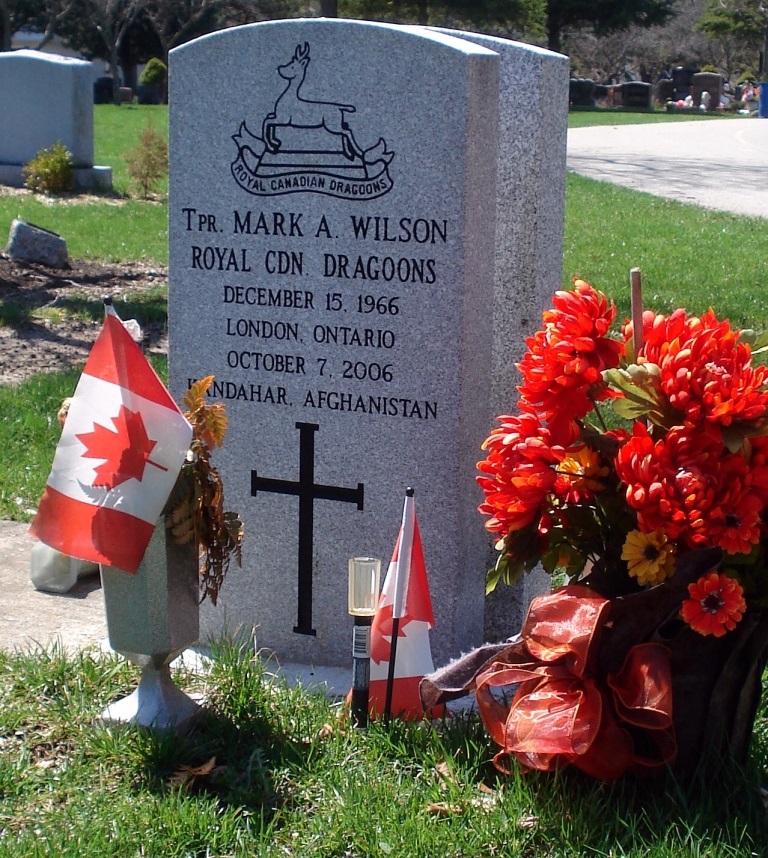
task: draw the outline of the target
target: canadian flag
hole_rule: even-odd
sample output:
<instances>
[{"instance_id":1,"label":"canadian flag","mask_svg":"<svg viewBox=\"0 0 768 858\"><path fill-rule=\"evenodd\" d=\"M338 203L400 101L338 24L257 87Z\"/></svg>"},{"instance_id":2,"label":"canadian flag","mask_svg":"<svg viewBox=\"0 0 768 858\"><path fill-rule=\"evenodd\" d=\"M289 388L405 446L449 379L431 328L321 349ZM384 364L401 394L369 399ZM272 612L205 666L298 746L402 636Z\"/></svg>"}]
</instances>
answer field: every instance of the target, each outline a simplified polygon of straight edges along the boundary
<instances>
[{"instance_id":1,"label":"canadian flag","mask_svg":"<svg viewBox=\"0 0 768 858\"><path fill-rule=\"evenodd\" d=\"M371 655L369 697L369 710L372 717L388 714L408 720L420 719L426 716L439 717L444 707L425 714L419 696L419 681L434 670L428 631L435 626L420 533L415 514L413 491L409 489L405 499L402 524L388 569L371 630ZM387 691L391 680L389 707L387 712Z\"/></svg>"},{"instance_id":2,"label":"canadian flag","mask_svg":"<svg viewBox=\"0 0 768 858\"><path fill-rule=\"evenodd\" d=\"M71 402L48 481L29 532L32 536L67 555L136 573L158 518L177 479L191 441L192 429L110 304L106 303L105 323L91 351Z\"/></svg>"}]
</instances>

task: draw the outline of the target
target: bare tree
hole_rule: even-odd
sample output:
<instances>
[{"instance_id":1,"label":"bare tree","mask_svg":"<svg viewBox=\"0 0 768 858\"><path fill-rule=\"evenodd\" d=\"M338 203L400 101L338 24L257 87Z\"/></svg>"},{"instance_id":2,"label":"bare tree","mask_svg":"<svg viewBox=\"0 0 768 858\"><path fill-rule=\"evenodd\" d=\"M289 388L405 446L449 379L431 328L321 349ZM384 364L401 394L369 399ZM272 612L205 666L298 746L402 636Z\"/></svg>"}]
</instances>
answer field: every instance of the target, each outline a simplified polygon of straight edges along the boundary
<instances>
[{"instance_id":1,"label":"bare tree","mask_svg":"<svg viewBox=\"0 0 768 858\"><path fill-rule=\"evenodd\" d=\"M162 58L166 64L170 50L196 37L225 27L289 16L299 9L299 4L294 0L145 0L144 14L156 33L164 54Z\"/></svg>"},{"instance_id":2,"label":"bare tree","mask_svg":"<svg viewBox=\"0 0 768 858\"><path fill-rule=\"evenodd\" d=\"M113 80L113 99L115 104L120 104L119 82L120 52L127 34L146 4L147 0L85 0L85 5L93 16L94 23L107 49L109 72Z\"/></svg>"},{"instance_id":3,"label":"bare tree","mask_svg":"<svg viewBox=\"0 0 768 858\"><path fill-rule=\"evenodd\" d=\"M222 7L224 0L176 0L172 3L167 0L151 0L145 8L145 13L157 35L163 50L163 60L167 63L168 54L171 49L183 43L199 33L200 28L214 16Z\"/></svg>"},{"instance_id":4,"label":"bare tree","mask_svg":"<svg viewBox=\"0 0 768 858\"><path fill-rule=\"evenodd\" d=\"M58 33L58 29L73 9L75 5L75 0L0 0L0 51L11 50L13 34L22 28L40 35L33 47L39 51Z\"/></svg>"}]
</instances>

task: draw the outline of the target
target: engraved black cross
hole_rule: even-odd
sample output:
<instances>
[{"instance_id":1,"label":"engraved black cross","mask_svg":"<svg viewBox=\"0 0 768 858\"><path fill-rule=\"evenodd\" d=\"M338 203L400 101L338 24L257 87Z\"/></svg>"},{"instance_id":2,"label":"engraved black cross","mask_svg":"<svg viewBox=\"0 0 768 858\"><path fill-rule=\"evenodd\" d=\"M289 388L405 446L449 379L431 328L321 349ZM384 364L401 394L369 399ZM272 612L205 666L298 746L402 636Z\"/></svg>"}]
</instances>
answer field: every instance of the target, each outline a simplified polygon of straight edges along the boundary
<instances>
[{"instance_id":1,"label":"engraved black cross","mask_svg":"<svg viewBox=\"0 0 768 858\"><path fill-rule=\"evenodd\" d=\"M298 422L294 425L300 432L300 455L299 478L297 482L259 477L256 470L251 471L251 495L255 497L259 490L268 492L299 496L298 583L298 619L293 631L299 634L316 635L316 630L312 628L312 590L313 582L312 569L313 547L314 501L318 499L356 503L358 511L364 509L364 484L359 483L356 489L315 484L314 434L320 427L315 424Z\"/></svg>"}]
</instances>

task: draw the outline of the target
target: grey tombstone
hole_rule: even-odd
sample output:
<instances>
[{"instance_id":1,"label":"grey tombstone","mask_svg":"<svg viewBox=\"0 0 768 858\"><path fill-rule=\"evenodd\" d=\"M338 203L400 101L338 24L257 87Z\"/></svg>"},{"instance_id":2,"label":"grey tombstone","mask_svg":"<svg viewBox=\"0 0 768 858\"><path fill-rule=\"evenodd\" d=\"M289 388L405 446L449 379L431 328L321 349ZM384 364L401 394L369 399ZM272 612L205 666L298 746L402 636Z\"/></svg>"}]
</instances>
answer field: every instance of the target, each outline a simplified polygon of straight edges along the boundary
<instances>
[{"instance_id":1,"label":"grey tombstone","mask_svg":"<svg viewBox=\"0 0 768 858\"><path fill-rule=\"evenodd\" d=\"M205 36L170 53L170 370L172 391L180 398L191 379L214 373L213 396L227 402L230 432L218 459L230 505L243 515L246 527L244 568L231 570L217 607L203 610L203 630L209 634L255 630L257 645L273 649L283 661L336 665L350 664L351 621L346 614L346 559L366 553L388 560L397 536L405 487L413 485L437 625L431 639L436 664L483 640L485 616L484 583L490 543L476 508L481 499L474 477L481 443L491 428L503 382L495 377L499 365L522 353L522 341L501 346L505 312L537 326L544 294L559 288L565 133L549 142L527 125L529 153L522 135L500 145L498 131L505 51L436 31L350 21L314 19L251 25ZM537 216L545 224L549 277L532 307L521 279L528 272L508 265L501 243L516 235L529 248L537 247ZM552 194L559 197L552 211L546 211L545 171L530 187L501 158L517 155L527 164L551 142L559 169ZM518 219L518 229L496 219L497 198L502 219ZM567 98L567 64L562 84L563 114ZM523 187L502 189L498 183L519 180ZM513 301L504 310L499 288ZM535 70L530 86L542 85Z\"/></svg>"},{"instance_id":2,"label":"grey tombstone","mask_svg":"<svg viewBox=\"0 0 768 858\"><path fill-rule=\"evenodd\" d=\"M22 167L41 150L61 141L73 157L76 183L83 188L111 189L111 168L94 166L93 125L93 63L31 50L0 53L0 183L15 186L23 186Z\"/></svg>"}]
</instances>

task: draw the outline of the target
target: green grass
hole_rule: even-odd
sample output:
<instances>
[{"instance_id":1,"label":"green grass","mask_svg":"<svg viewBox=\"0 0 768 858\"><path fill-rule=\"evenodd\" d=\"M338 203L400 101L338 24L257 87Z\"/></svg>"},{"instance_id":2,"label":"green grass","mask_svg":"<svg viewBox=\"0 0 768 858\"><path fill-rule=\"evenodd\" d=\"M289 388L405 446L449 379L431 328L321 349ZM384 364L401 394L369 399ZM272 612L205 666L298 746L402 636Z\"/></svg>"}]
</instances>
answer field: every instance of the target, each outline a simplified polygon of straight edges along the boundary
<instances>
[{"instance_id":1,"label":"green grass","mask_svg":"<svg viewBox=\"0 0 768 858\"><path fill-rule=\"evenodd\" d=\"M45 484L60 431L56 416L63 398L71 394L79 376L77 372L49 375L39 375L19 386L0 386L0 412L3 416L0 426L0 446L3 462L0 472L0 518L29 521L35 510Z\"/></svg>"},{"instance_id":2,"label":"green grass","mask_svg":"<svg viewBox=\"0 0 768 858\"><path fill-rule=\"evenodd\" d=\"M768 304L764 299L768 273L768 231L765 220L710 211L569 174L567 180L563 286L569 288L574 275L585 279L617 301L620 319L630 316L628 274L632 267L642 268L645 305L663 314L679 306L699 314L712 305L721 317L728 317L735 326L768 330ZM16 444L6 422L0 429L0 517L27 520L46 479L55 444L48 436L34 436L17 447L30 461L19 461ZM0 388L0 415L20 413L22 422L47 421L55 414L60 400L72 393L72 378L55 376L45 382L56 390L41 401L35 389ZM142 323L165 318L166 308L163 290L145 295L141 303L119 307L123 318L135 317ZM56 308L96 321L104 313L100 301L75 299ZM17 325L35 320L24 315L22 307L6 301L0 308L0 324ZM166 207L133 203L138 208L137 221L142 222ZM122 236L110 232L104 224L105 246ZM68 207L85 212L94 206ZM2 444L3 432L10 433L10 440ZM88 228L79 227L78 233L88 235Z\"/></svg>"},{"instance_id":3,"label":"green grass","mask_svg":"<svg viewBox=\"0 0 768 858\"><path fill-rule=\"evenodd\" d=\"M167 138L168 130L168 107L161 105L118 105L94 105L94 153L95 163L113 167L113 184L117 193L126 193L129 189L129 180L125 158L125 152L136 147L141 132L150 124ZM167 180L158 191L163 194L167 193Z\"/></svg>"},{"instance_id":4,"label":"green grass","mask_svg":"<svg viewBox=\"0 0 768 858\"><path fill-rule=\"evenodd\" d=\"M73 204L69 198L47 199L30 196L9 195L0 188L0 236L8 236L12 219L18 218L58 233L66 240L69 256L74 259L90 259L114 262L141 260L153 261L159 264L167 264L167 207L163 204L133 200L106 200L84 204Z\"/></svg>"},{"instance_id":5,"label":"green grass","mask_svg":"<svg viewBox=\"0 0 768 858\"><path fill-rule=\"evenodd\" d=\"M139 673L121 659L43 649L30 655L0 653L0 858L110 856L294 856L391 858L433 855L532 858L620 858L735 858L766 853L768 818L756 785L768 765L768 718L763 710L756 725L754 753L746 770L733 769L730 782L686 792L667 776L651 781L599 784L572 772L499 778L489 764L493 749L477 721L459 717L443 725L377 724L366 731L347 730L328 699L266 682L264 666L223 645L208 676L182 675L178 684L205 693L210 707L198 730L187 738L99 726L95 719L106 704L133 688ZM617 299L622 314L628 314L628 271L634 266L642 267L647 304L662 312L680 305L699 312L711 304L737 324L768 328L768 311L762 303L768 253L765 221L708 212L570 175L568 179L564 282L577 273ZM0 517L28 520L42 492L60 430L55 418L61 399L73 392L77 373L39 376L21 385L0 388ZM105 200L82 206L0 195L0 235L23 205L22 216L65 235L73 258L165 260L165 205ZM161 122L164 108L113 108L97 108L97 162L113 163L150 114ZM163 293L120 312L144 322L165 314ZM101 318L101 303L75 298L60 309L83 318ZM36 323L11 302L0 307L0 324ZM210 772L184 779L182 773L216 758ZM644 114L612 114L635 119Z\"/></svg>"},{"instance_id":6,"label":"green grass","mask_svg":"<svg viewBox=\"0 0 768 858\"><path fill-rule=\"evenodd\" d=\"M640 111L625 110L621 108L613 109L589 108L577 108L569 111L568 120L568 128L575 128L599 125L621 125L689 121L706 121L725 118L738 119L746 118L732 113L718 113L714 114L688 113L678 112L669 114L666 110Z\"/></svg>"},{"instance_id":7,"label":"green grass","mask_svg":"<svg viewBox=\"0 0 768 858\"><path fill-rule=\"evenodd\" d=\"M247 658L230 644L217 647L209 675L180 674L177 685L207 695L207 713L192 735L178 736L98 725L97 715L111 701L133 689L139 672L119 658L80 653L68 658L55 648L24 655L0 654L0 856L73 858L111 856L356 856L368 858L413 858L417 856L556 858L610 856L739 858L763 854L768 832L768 819L754 784L754 771L733 771L729 782L684 791L671 778L607 785L575 774L498 776L489 764L491 749L478 720L460 716L442 724L375 723L367 731L350 729L339 717L339 707L323 697L270 681L263 661ZM759 743L752 766L766 751Z\"/></svg>"},{"instance_id":8,"label":"green grass","mask_svg":"<svg viewBox=\"0 0 768 858\"><path fill-rule=\"evenodd\" d=\"M768 220L711 211L569 174L567 181L564 261L564 282L568 284L573 276L582 277L616 300L621 315L629 316L629 270L635 266L642 269L644 304L662 314L680 306L699 314L712 305L720 317L728 317L735 326L768 330L768 305L765 300L768 283Z\"/></svg>"},{"instance_id":9,"label":"green grass","mask_svg":"<svg viewBox=\"0 0 768 858\"><path fill-rule=\"evenodd\" d=\"M150 122L167 136L168 107L150 105L132 106L96 105L94 109L94 158L96 163L112 167L115 194L102 196L101 200L82 204L73 196L52 197L12 194L0 187L0 236L8 236L12 219L19 218L58 233L66 239L70 258L85 258L115 262L148 260L167 265L167 206L164 202L142 201L125 197L129 187L125 153L137 145L141 131ZM160 190L162 194L167 194L167 180Z\"/></svg>"}]
</instances>

